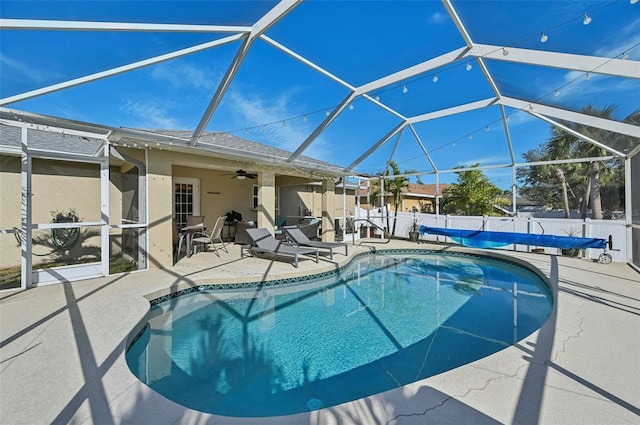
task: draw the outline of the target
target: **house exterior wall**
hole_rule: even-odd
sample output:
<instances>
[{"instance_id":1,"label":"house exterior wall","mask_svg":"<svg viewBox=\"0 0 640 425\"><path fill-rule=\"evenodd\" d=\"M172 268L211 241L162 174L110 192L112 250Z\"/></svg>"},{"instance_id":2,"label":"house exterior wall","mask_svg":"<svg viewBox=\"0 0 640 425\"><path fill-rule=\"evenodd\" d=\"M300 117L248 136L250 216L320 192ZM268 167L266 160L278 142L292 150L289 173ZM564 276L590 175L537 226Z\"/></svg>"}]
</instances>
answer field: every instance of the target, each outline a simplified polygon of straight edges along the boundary
<instances>
[{"instance_id":1,"label":"house exterior wall","mask_svg":"<svg viewBox=\"0 0 640 425\"><path fill-rule=\"evenodd\" d=\"M1 155L0 158L0 229L10 229L14 227L20 228L21 224L21 190L20 157ZM6 268L20 265L20 249L13 234L0 234L0 268Z\"/></svg>"},{"instance_id":2,"label":"house exterior wall","mask_svg":"<svg viewBox=\"0 0 640 425\"><path fill-rule=\"evenodd\" d=\"M413 212L414 206L418 212L425 213L435 213L435 199L431 198L413 198L409 196L405 196L403 199L402 212Z\"/></svg>"},{"instance_id":3,"label":"house exterior wall","mask_svg":"<svg viewBox=\"0 0 640 425\"><path fill-rule=\"evenodd\" d=\"M284 185L279 187L279 216L287 218L287 224L295 224L299 223L300 219L305 216L322 217L322 187L317 185L313 185L302 183L291 185ZM342 188L335 188L335 199L333 203L334 207L332 214L335 217L343 217L344 215ZM350 216L355 214L356 204L355 190L351 189L347 189L346 204L346 215Z\"/></svg>"},{"instance_id":4,"label":"house exterior wall","mask_svg":"<svg viewBox=\"0 0 640 425\"><path fill-rule=\"evenodd\" d=\"M172 191L173 187L172 178L172 159L176 156L173 152L162 150L148 150L147 156L148 210L149 268L167 268L173 266L173 237L172 214Z\"/></svg>"},{"instance_id":5,"label":"house exterior wall","mask_svg":"<svg viewBox=\"0 0 640 425\"><path fill-rule=\"evenodd\" d=\"M172 169L172 177L196 178L200 180L200 215L204 215L207 229L212 229L217 218L233 210L241 213L244 221L257 221L257 212L253 207L253 186L257 184L257 179L248 179L240 180L232 178L234 173L215 170L178 165L174 165Z\"/></svg>"},{"instance_id":6,"label":"house exterior wall","mask_svg":"<svg viewBox=\"0 0 640 425\"><path fill-rule=\"evenodd\" d=\"M97 222L101 220L100 165L94 164L35 158L32 161L32 192L33 224L51 223L54 213L68 213L73 210L81 222ZM16 156L0 155L0 229L21 228L21 158ZM20 248L13 234L2 235L0 246L0 268L20 266ZM119 187L122 176L114 169L110 169L111 179L109 187L111 224L121 223L122 199ZM100 247L100 236L93 236L97 228L82 228L80 242L84 248L75 251L78 256L97 251L88 247ZM48 241L50 230L33 230L33 240ZM55 258L50 255L34 255L33 262L37 264L50 262ZM45 254L52 249L35 243L33 250L34 254ZM113 244L111 253L116 253L119 249L118 244ZM83 234L88 237L82 239Z\"/></svg>"},{"instance_id":7,"label":"house exterior wall","mask_svg":"<svg viewBox=\"0 0 640 425\"><path fill-rule=\"evenodd\" d=\"M173 230L172 221L174 176L200 179L200 214L204 215L207 228L212 229L216 218L232 210L240 212L245 220L258 221L258 209L253 208L254 185L258 185L258 179L232 179L233 171L222 171L211 167L230 169L243 168L247 165L234 161L155 149L145 150L117 148L147 164L149 267L165 268L173 266ZM100 222L100 166L95 164L33 158L33 223L50 223L52 211L67 212L74 209L81 221ZM264 201L273 202L277 196L281 196L279 205L299 217L298 207L303 204L314 217L322 217L323 202L332 209L326 217L338 217L344 215L341 188L336 189L333 199L323 199L322 187L307 184L310 178L290 176L274 176L275 190ZM2 155L0 159L0 228L9 229L21 226L21 157ZM124 193L135 181L127 183L124 179L136 179L137 171L128 164L110 166L109 204L109 224L116 225L123 224L123 201L129 204L134 193ZM20 249L13 234L1 234L0 239L0 268L20 266ZM110 229L111 254L118 254L122 246L122 230ZM97 234L82 242L100 248L99 227L89 229ZM353 191L347 191L347 214L355 212L355 199ZM47 262L51 258L34 256L34 263ZM269 174L270 170L250 169L255 172ZM282 183L296 185L282 187L283 191L277 190ZM139 221L145 221L144 212L140 211ZM277 216L278 211L268 213Z\"/></svg>"}]
</instances>

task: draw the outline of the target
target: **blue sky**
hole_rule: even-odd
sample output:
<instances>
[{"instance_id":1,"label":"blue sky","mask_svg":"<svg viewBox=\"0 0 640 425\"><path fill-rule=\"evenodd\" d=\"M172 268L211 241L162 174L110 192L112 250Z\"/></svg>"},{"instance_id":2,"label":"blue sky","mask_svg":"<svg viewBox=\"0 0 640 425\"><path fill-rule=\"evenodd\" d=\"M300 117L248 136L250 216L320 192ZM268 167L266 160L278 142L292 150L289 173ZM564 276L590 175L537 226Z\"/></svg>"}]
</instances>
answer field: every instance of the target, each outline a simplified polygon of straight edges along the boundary
<instances>
[{"instance_id":1,"label":"blue sky","mask_svg":"<svg viewBox=\"0 0 640 425\"><path fill-rule=\"evenodd\" d=\"M464 46L464 42L440 1L310 1L300 4L265 34L355 87ZM11 108L119 127L194 129L239 46L238 42L6 106ZM640 4L621 1L456 1L452 2L474 43L489 44L615 58L627 54L629 60L640 60ZM345 88L261 40L257 40L250 51L206 130L230 132L241 137L294 151L335 106L349 93ZM229 34L142 33L4 30L0 32L0 94L2 98L224 37ZM251 25L276 3L257 1L0 1L1 18L77 20L230 25ZM586 79L583 73L497 61L486 60L487 67L503 95L578 111L589 103L596 107L616 106L614 119L621 120L640 107L640 81L599 75ZM417 132L439 170L478 163L485 165L507 164L510 159L498 106L414 125ZM372 92L386 105L409 117L494 96L477 63L466 59ZM304 153L346 167L400 122L398 118L365 99L358 97ZM517 162L524 152L546 141L550 127L524 112L506 108ZM406 128L399 140L393 157L403 170L433 171L412 133ZM384 168L397 141L395 137L357 167L358 172L374 173ZM486 171L501 188L510 187L511 169ZM454 181L455 174L441 175L440 182ZM550 38L544 43L539 42L543 31ZM425 183L435 182L432 176L424 176ZM583 23L585 14L591 18L589 26Z\"/></svg>"}]
</instances>

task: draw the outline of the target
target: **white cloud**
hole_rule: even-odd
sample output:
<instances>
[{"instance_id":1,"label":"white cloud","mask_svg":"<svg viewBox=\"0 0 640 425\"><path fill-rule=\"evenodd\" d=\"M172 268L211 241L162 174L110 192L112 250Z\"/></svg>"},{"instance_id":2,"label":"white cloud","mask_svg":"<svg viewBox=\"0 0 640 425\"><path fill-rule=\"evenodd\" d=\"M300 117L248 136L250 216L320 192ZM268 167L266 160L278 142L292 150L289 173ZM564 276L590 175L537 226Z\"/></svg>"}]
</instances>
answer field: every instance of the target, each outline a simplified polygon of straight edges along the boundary
<instances>
[{"instance_id":1,"label":"white cloud","mask_svg":"<svg viewBox=\"0 0 640 425\"><path fill-rule=\"evenodd\" d=\"M617 31L609 33L610 38L606 46L599 49L594 52L595 56L608 57L614 57L619 56L625 52L628 52L630 60L640 60L640 47L637 46L640 44L640 18L637 18L628 25L618 29Z\"/></svg>"},{"instance_id":2,"label":"white cloud","mask_svg":"<svg viewBox=\"0 0 640 425\"><path fill-rule=\"evenodd\" d=\"M538 118L532 115L521 110L516 110L508 116L508 122L509 128L513 128L519 125L525 124L534 121L538 120Z\"/></svg>"},{"instance_id":3,"label":"white cloud","mask_svg":"<svg viewBox=\"0 0 640 425\"><path fill-rule=\"evenodd\" d=\"M590 80L587 80L584 72L578 71L569 71L563 74L562 81L550 82L540 89L541 96L546 95L542 103L548 102L552 104L560 102L565 105L577 105L579 109L583 107L588 103L600 107L607 106L597 102L607 102L611 103L610 99L613 99L612 93L617 93L621 94L638 93L638 85L636 80L625 78L613 78L595 73L590 75ZM555 91L557 88L557 95Z\"/></svg>"},{"instance_id":4,"label":"white cloud","mask_svg":"<svg viewBox=\"0 0 640 425\"><path fill-rule=\"evenodd\" d=\"M446 14L440 12L436 12L429 16L428 21L429 24L439 24L444 22L448 20L449 16Z\"/></svg>"},{"instance_id":5,"label":"white cloud","mask_svg":"<svg viewBox=\"0 0 640 425\"><path fill-rule=\"evenodd\" d=\"M211 92L214 90L220 78L220 72L200 65L194 65L183 61L179 62L172 61L160 64L154 67L151 72L151 76L155 79L162 82L166 82L175 88L182 88L186 87Z\"/></svg>"},{"instance_id":6,"label":"white cloud","mask_svg":"<svg viewBox=\"0 0 640 425\"><path fill-rule=\"evenodd\" d=\"M127 113L138 119L138 123L131 125L133 126L143 128L170 129L175 129L184 128L180 121L170 114L170 108L163 107L162 102L151 101L143 102L130 100L126 100L122 109Z\"/></svg>"},{"instance_id":7,"label":"white cloud","mask_svg":"<svg viewBox=\"0 0 640 425\"><path fill-rule=\"evenodd\" d=\"M20 74L21 78L30 80L36 83L41 84L46 83L49 77L39 70L34 69L22 62L11 58L7 56L0 53L0 64L3 68L7 69L7 68L16 70Z\"/></svg>"},{"instance_id":8,"label":"white cloud","mask_svg":"<svg viewBox=\"0 0 640 425\"><path fill-rule=\"evenodd\" d=\"M491 157L477 158L471 160L463 161L458 161L457 164L464 167L470 167L476 164L480 164L480 166L493 165L500 165L509 164L511 161L509 157L501 156L489 156Z\"/></svg>"},{"instance_id":9,"label":"white cloud","mask_svg":"<svg viewBox=\"0 0 640 425\"><path fill-rule=\"evenodd\" d=\"M236 91L228 93L225 99L229 101L234 114L241 118L237 122L240 127L244 123L255 123L250 126L265 125L265 131L256 128L247 138L271 145L291 152L295 151L307 138L314 128L310 121L306 122L301 118L290 120L286 119L298 115L290 110L288 105L292 103L288 94L284 93L279 96L268 101L258 96L246 96ZM332 151L320 136L304 151L303 155L327 161L332 161L331 155ZM281 124L285 119L285 126Z\"/></svg>"}]
</instances>

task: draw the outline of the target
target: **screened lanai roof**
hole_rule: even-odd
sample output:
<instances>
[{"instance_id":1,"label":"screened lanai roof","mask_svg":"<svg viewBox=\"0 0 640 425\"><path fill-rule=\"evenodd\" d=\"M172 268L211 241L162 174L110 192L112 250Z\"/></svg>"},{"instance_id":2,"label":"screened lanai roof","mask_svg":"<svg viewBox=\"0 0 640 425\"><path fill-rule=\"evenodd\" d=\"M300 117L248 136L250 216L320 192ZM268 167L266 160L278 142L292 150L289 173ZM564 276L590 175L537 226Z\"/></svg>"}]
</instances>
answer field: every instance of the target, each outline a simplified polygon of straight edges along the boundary
<instances>
[{"instance_id":1,"label":"screened lanai roof","mask_svg":"<svg viewBox=\"0 0 640 425\"><path fill-rule=\"evenodd\" d=\"M623 156L637 153L640 135L640 4L635 0L575 2L525 1L303 1L285 2L255 1L119 1L1 1L0 106L14 109L116 127L186 130L191 147L205 147L203 133L222 132L292 152L284 161L291 161L305 155L332 163L354 174L378 174L392 158L401 168L428 175L478 163L499 178L500 166L511 179L510 166L524 162L522 154L550 138L550 127L568 122L605 130L578 135L586 142L606 148L606 155ZM588 107L597 110L614 107L609 117L602 119L584 111Z\"/></svg>"}]
</instances>

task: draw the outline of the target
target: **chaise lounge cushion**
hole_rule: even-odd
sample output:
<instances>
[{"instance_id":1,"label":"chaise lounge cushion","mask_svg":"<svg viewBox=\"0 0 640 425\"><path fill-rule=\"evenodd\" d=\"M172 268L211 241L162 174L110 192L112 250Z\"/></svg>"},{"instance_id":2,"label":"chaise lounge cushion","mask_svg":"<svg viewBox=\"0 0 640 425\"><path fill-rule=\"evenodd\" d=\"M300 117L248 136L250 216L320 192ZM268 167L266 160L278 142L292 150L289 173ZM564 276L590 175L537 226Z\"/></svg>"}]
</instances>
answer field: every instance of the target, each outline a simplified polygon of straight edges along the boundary
<instances>
[{"instance_id":1,"label":"chaise lounge cushion","mask_svg":"<svg viewBox=\"0 0 640 425\"><path fill-rule=\"evenodd\" d=\"M285 226L283 229L294 245L305 247L311 247L321 249L325 249L329 251L330 259L333 259L333 249L339 247L345 247L345 256L348 256L348 244L343 242L323 242L311 240L306 236L302 230L295 226Z\"/></svg>"},{"instance_id":2,"label":"chaise lounge cushion","mask_svg":"<svg viewBox=\"0 0 640 425\"><path fill-rule=\"evenodd\" d=\"M255 229L247 229L247 233L251 241L251 245L241 246L241 258L244 257L245 250L254 255L259 254L272 254L290 257L294 257L294 266L298 268L298 257L301 255L311 255L315 256L315 262L319 263L319 252L317 248L301 247L295 246L285 243L274 238L266 228L257 228Z\"/></svg>"},{"instance_id":3,"label":"chaise lounge cushion","mask_svg":"<svg viewBox=\"0 0 640 425\"><path fill-rule=\"evenodd\" d=\"M234 243L239 244L246 245L251 244L252 240L247 233L247 229L254 228L258 227L251 221L248 222L240 221L235 223L235 234Z\"/></svg>"},{"instance_id":4,"label":"chaise lounge cushion","mask_svg":"<svg viewBox=\"0 0 640 425\"><path fill-rule=\"evenodd\" d=\"M318 230L321 224L321 221L317 219L313 219L311 222L304 224L300 224L296 225L306 236L309 240L314 240L318 239Z\"/></svg>"}]
</instances>

